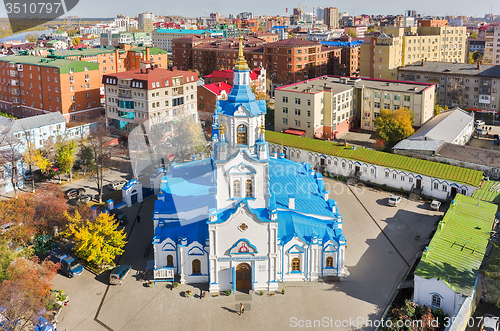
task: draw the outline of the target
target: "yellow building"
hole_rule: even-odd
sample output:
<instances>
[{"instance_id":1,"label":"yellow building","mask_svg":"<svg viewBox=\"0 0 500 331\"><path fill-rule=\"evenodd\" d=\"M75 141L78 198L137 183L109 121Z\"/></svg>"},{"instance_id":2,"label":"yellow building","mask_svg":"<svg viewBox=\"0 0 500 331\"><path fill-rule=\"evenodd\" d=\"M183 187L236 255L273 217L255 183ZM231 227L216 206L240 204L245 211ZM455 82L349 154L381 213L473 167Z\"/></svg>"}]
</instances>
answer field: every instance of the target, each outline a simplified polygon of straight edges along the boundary
<instances>
[{"instance_id":1,"label":"yellow building","mask_svg":"<svg viewBox=\"0 0 500 331\"><path fill-rule=\"evenodd\" d=\"M436 61L458 63L464 63L466 59L466 27L436 26L423 26L419 27L409 27L405 28L397 27L387 27L382 29L382 34L378 37L371 38L369 43L362 44L360 52L360 76L381 79L397 79L397 67L404 66L421 60L428 61Z\"/></svg>"}]
</instances>

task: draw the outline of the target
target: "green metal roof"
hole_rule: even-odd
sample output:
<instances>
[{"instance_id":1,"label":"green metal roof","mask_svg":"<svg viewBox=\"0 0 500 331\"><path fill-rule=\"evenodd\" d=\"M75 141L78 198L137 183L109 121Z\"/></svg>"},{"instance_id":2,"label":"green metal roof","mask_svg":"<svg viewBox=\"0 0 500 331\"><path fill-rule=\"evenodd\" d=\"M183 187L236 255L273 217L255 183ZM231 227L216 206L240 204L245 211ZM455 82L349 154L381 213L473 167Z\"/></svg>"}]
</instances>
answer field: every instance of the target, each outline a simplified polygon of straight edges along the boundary
<instances>
[{"instance_id":1,"label":"green metal roof","mask_svg":"<svg viewBox=\"0 0 500 331\"><path fill-rule=\"evenodd\" d=\"M150 55L167 54L167 51L164 50L156 47L149 47L149 49ZM141 46L137 47L135 47L130 49L129 51L137 52L141 52L145 54L146 48L147 47Z\"/></svg>"},{"instance_id":2,"label":"green metal roof","mask_svg":"<svg viewBox=\"0 0 500 331\"><path fill-rule=\"evenodd\" d=\"M115 49L113 48L86 48L88 49L77 50L79 49L73 50L63 50L55 51L55 55L72 57L77 56L95 56L101 54L103 54L114 53ZM124 52L124 51L120 49L119 51Z\"/></svg>"},{"instance_id":3,"label":"green metal roof","mask_svg":"<svg viewBox=\"0 0 500 331\"><path fill-rule=\"evenodd\" d=\"M482 263L497 209L496 205L459 194L451 205L439 226L415 271L415 275L428 279L434 278L442 280L455 292L470 296L473 292L479 268Z\"/></svg>"},{"instance_id":4,"label":"green metal roof","mask_svg":"<svg viewBox=\"0 0 500 331\"><path fill-rule=\"evenodd\" d=\"M36 56L26 55L11 55L9 56L0 57L0 61L17 63L29 65L34 65L46 67L50 67L59 68L61 74L69 73L69 69L72 68L74 72L78 72L85 71L85 67L88 67L89 70L98 70L100 66L96 63L80 61L76 61L63 59L56 59Z\"/></svg>"},{"instance_id":5,"label":"green metal roof","mask_svg":"<svg viewBox=\"0 0 500 331\"><path fill-rule=\"evenodd\" d=\"M430 161L403 156L364 148L358 148L354 150L350 146L346 147L332 142L315 139L306 138L272 131L266 131L266 140L269 142L319 153L369 163L424 175L431 177L449 180L458 183L466 184L478 187L480 185L483 175L481 171L474 170Z\"/></svg>"},{"instance_id":6,"label":"green metal roof","mask_svg":"<svg viewBox=\"0 0 500 331\"><path fill-rule=\"evenodd\" d=\"M474 191L473 198L478 198L481 200L496 203L494 204L500 205L500 182L496 181L484 181L481 186L481 188Z\"/></svg>"}]
</instances>

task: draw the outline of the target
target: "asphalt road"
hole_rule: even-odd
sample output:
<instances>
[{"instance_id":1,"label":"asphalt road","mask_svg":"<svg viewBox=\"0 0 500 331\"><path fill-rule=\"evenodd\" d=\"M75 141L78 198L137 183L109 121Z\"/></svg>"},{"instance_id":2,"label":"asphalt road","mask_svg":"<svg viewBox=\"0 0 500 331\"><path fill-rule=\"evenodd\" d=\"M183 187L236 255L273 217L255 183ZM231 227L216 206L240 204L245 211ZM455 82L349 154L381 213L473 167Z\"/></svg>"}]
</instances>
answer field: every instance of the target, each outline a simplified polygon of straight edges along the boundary
<instances>
[{"instance_id":1,"label":"asphalt road","mask_svg":"<svg viewBox=\"0 0 500 331\"><path fill-rule=\"evenodd\" d=\"M365 189L349 189L344 183L326 179L326 185L330 192L330 197L336 200L344 222L343 229L347 241L346 260L349 276L335 284L301 282L280 284L280 288L286 288L286 295L262 296L254 294L245 314L239 316L236 309L238 302L233 295L216 297L209 294L205 299L183 297L184 290L191 289L196 295L205 285L196 286L182 285L173 290L167 283L160 283L150 289L135 274L143 270L151 255L145 256L146 250L151 241L153 230L151 218L155 196L124 210L133 221L140 208L141 223L131 222L125 227L129 234L128 243L119 263L132 265L133 271L121 286L107 286L106 276L95 276L87 271L80 276L70 280L59 274L54 281L54 288L61 289L70 296L70 303L59 315L58 330L194 330L198 329L219 330L285 330L309 323L321 323L331 329L352 330L371 330L370 322L379 318L394 294L398 284L406 274L417 252L421 250L435 223L442 212L430 211L427 204L404 199L398 207L391 207L386 204L391 193ZM417 233L420 239L415 239Z\"/></svg>"}]
</instances>

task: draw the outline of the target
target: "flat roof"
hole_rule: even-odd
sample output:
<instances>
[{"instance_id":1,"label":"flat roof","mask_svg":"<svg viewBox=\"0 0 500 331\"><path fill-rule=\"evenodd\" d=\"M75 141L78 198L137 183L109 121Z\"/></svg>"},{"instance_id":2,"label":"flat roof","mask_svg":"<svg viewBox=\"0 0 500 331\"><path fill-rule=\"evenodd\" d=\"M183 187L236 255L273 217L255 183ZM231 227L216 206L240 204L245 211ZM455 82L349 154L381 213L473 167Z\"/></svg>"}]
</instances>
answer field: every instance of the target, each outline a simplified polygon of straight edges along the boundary
<instances>
[{"instance_id":1,"label":"flat roof","mask_svg":"<svg viewBox=\"0 0 500 331\"><path fill-rule=\"evenodd\" d=\"M479 65L479 70L477 64L460 63L442 62L436 62L424 61L424 65L422 66L420 61L406 66L398 68L398 72L425 72L437 74L462 75L491 77L496 78L500 78L500 65L489 65L483 64Z\"/></svg>"},{"instance_id":2,"label":"flat roof","mask_svg":"<svg viewBox=\"0 0 500 331\"><path fill-rule=\"evenodd\" d=\"M415 275L428 279L436 278L442 280L455 292L468 296L472 295L481 263L482 263L494 221L497 208L494 204L458 194L449 208L421 259L415 271Z\"/></svg>"},{"instance_id":3,"label":"flat roof","mask_svg":"<svg viewBox=\"0 0 500 331\"><path fill-rule=\"evenodd\" d=\"M85 71L85 67L88 67L89 70L98 70L99 66L97 63L88 62L82 61L76 61L64 59L57 59L37 56L27 55L12 55L0 57L0 61L39 66L59 68L61 73L68 73L70 68L75 72Z\"/></svg>"}]
</instances>

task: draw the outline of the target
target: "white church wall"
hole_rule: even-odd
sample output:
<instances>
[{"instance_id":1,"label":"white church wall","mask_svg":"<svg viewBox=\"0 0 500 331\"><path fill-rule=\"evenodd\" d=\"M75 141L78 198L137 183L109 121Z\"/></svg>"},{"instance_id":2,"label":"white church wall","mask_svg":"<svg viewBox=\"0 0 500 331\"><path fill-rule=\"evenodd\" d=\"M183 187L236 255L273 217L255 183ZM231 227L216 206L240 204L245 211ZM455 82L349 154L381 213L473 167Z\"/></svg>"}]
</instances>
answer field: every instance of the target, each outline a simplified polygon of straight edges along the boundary
<instances>
[{"instance_id":1,"label":"white church wall","mask_svg":"<svg viewBox=\"0 0 500 331\"><path fill-rule=\"evenodd\" d=\"M437 293L441 298L441 308L451 317L457 308L458 310L463 300L461 300L462 295L455 293L443 280L439 280L435 278L428 279L415 275L414 282L414 301L420 305L432 306L432 295Z\"/></svg>"},{"instance_id":2,"label":"white church wall","mask_svg":"<svg viewBox=\"0 0 500 331\"><path fill-rule=\"evenodd\" d=\"M303 162L310 163L313 167L322 165L322 158L326 171L340 176L347 177L354 173L358 166L361 173L361 180L378 184L406 191L410 191L417 183L417 179L421 180L422 194L443 200L447 199L452 192L452 187L456 188L457 192L471 197L476 187L473 186L442 179L427 176L383 166L351 160L329 155L324 155L312 152L291 148L286 148L285 153L287 158L297 162ZM281 146L274 144L270 144L271 156L275 152L280 153Z\"/></svg>"}]
</instances>

